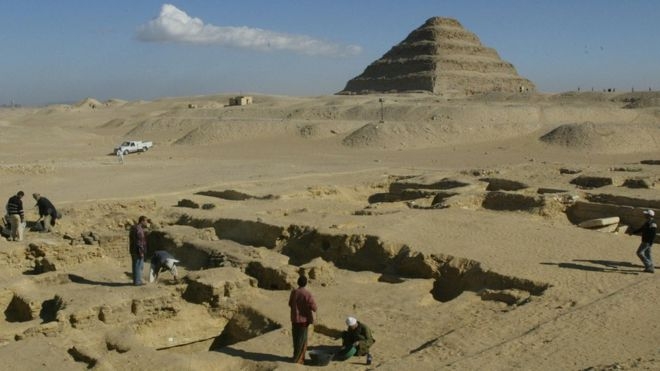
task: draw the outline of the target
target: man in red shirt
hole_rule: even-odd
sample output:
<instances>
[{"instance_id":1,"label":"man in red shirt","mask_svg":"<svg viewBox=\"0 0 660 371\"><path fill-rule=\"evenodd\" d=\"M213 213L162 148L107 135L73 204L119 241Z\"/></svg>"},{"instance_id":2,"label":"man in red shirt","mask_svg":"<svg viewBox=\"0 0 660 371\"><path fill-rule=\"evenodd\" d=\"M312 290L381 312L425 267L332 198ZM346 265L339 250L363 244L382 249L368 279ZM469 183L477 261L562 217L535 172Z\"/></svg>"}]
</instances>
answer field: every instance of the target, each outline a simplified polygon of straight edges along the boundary
<instances>
[{"instance_id":1,"label":"man in red shirt","mask_svg":"<svg viewBox=\"0 0 660 371\"><path fill-rule=\"evenodd\" d=\"M297 282L299 287L291 292L289 300L289 304L291 311L292 332L293 344L293 362L303 365L307 346L308 326L314 323L315 314L317 310L317 306L311 293L305 288L307 284L307 278L301 275Z\"/></svg>"},{"instance_id":2,"label":"man in red shirt","mask_svg":"<svg viewBox=\"0 0 660 371\"><path fill-rule=\"evenodd\" d=\"M132 260L132 268L133 284L136 286L141 286L145 284L142 281L142 272L144 263L144 259L147 249L146 228L148 227L149 219L145 216L140 216L137 225L132 226L129 232L129 249Z\"/></svg>"}]
</instances>

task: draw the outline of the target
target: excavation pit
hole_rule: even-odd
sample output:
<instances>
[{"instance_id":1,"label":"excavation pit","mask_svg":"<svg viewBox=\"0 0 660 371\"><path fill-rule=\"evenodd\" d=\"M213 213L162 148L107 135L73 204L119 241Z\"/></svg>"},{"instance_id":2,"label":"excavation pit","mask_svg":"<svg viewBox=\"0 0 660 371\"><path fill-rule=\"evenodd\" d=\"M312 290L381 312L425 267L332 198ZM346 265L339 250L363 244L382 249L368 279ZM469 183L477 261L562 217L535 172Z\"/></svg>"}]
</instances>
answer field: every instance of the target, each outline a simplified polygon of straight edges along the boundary
<instances>
[{"instance_id":1,"label":"excavation pit","mask_svg":"<svg viewBox=\"0 0 660 371\"><path fill-rule=\"evenodd\" d=\"M249 307L240 307L238 311L234 314L220 334L215 339L209 348L209 351L218 351L225 347L263 335L267 333L283 327L271 319L268 318L261 313Z\"/></svg>"},{"instance_id":2,"label":"excavation pit","mask_svg":"<svg viewBox=\"0 0 660 371\"><path fill-rule=\"evenodd\" d=\"M403 282L402 278L425 278L434 280L433 297L440 302L446 302L454 299L465 291L478 292L485 289L498 290L516 289L528 292L532 295L541 295L550 285L482 270L479 263L473 260L441 255L425 255L414 252L409 246L388 243L376 236L366 235L330 235L306 226L291 225L276 241L263 241L277 246L273 252L279 252L289 259L288 265L281 262L271 267L260 262L252 262L240 267L233 268L232 279L228 281L224 278L202 278L214 271L223 276L230 272L213 269L194 273L183 297L192 303L208 303L212 306L218 305L220 298L232 296L231 289L239 283L231 283L237 274L249 277L252 281L241 279L242 285L248 284L271 290L288 290L295 286L295 279L300 270L312 272L314 268L311 262L319 258L319 262L331 262L336 268L354 271L369 271L386 275L392 283ZM262 232L285 228L247 221L241 226L241 221L232 219L230 224L250 235L272 236L276 234ZM208 221L185 219L192 225L224 225L225 220ZM536 207L542 204L530 203L526 199L523 203L525 207ZM512 195L504 192L489 192L493 194Z\"/></svg>"},{"instance_id":3,"label":"excavation pit","mask_svg":"<svg viewBox=\"0 0 660 371\"><path fill-rule=\"evenodd\" d=\"M206 196L218 198L226 200L235 201L243 201L252 199L261 200L268 200L277 199L278 197L274 195L270 194L263 196L254 196L249 194L234 190L214 191L211 190L198 192L195 194Z\"/></svg>"}]
</instances>

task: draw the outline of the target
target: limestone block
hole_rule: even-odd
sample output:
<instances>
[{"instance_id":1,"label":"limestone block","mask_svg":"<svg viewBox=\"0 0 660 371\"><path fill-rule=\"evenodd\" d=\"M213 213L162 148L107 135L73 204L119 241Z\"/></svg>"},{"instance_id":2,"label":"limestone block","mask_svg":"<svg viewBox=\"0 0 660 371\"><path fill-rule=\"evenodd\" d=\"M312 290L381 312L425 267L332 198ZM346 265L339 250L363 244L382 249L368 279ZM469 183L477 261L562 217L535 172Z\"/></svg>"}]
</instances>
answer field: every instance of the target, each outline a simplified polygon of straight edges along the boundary
<instances>
[{"instance_id":1,"label":"limestone block","mask_svg":"<svg viewBox=\"0 0 660 371\"><path fill-rule=\"evenodd\" d=\"M579 227L586 228L595 228L613 225L618 225L621 219L617 216L613 216L615 217L600 218L588 220L582 222L578 224Z\"/></svg>"},{"instance_id":2,"label":"limestone block","mask_svg":"<svg viewBox=\"0 0 660 371\"><path fill-rule=\"evenodd\" d=\"M189 274L186 278L189 283L183 294L183 298L194 303L208 303L212 305L217 305L221 297L230 297L238 294L242 290L251 288L257 286L257 280L248 276L239 269L231 267L222 267L210 269Z\"/></svg>"},{"instance_id":3,"label":"limestone block","mask_svg":"<svg viewBox=\"0 0 660 371\"><path fill-rule=\"evenodd\" d=\"M613 233L617 231L618 229L618 224L612 224L610 225L605 226L601 227L591 228L589 229L592 230L605 233Z\"/></svg>"}]
</instances>

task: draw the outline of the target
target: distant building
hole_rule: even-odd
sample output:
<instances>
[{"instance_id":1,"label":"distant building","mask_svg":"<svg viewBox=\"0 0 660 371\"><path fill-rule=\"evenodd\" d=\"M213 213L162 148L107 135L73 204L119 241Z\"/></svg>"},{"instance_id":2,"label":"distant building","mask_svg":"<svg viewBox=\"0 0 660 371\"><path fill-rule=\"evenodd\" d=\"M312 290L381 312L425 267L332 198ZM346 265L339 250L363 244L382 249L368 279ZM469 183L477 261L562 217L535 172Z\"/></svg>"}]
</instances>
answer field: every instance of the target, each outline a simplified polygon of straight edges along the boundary
<instances>
[{"instance_id":1,"label":"distant building","mask_svg":"<svg viewBox=\"0 0 660 371\"><path fill-rule=\"evenodd\" d=\"M235 96L237 97L233 97L229 98L229 105L232 106L239 106L248 105L253 103L253 98L250 96Z\"/></svg>"}]
</instances>

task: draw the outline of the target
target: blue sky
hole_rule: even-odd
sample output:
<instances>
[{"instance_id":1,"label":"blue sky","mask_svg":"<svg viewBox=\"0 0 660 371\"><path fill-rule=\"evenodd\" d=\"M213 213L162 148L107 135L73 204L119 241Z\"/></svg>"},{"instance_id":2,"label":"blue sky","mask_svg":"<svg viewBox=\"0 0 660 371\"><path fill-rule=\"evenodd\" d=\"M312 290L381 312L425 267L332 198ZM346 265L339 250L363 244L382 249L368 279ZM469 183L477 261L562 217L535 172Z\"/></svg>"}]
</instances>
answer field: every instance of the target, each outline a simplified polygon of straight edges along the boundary
<instances>
[{"instance_id":1,"label":"blue sky","mask_svg":"<svg viewBox=\"0 0 660 371\"><path fill-rule=\"evenodd\" d=\"M131 100L178 96L244 92L289 95L332 95L431 16L453 17L479 37L485 46L495 48L503 59L513 64L521 75L533 81L542 92L615 88L619 91L660 89L660 1L652 0L450 0L335 0L331 1L275 0L183 0L179 1L125 0L100 1L92 0L0 0L0 104L40 105L61 102L73 102L88 97L104 100L115 98Z\"/></svg>"}]
</instances>

